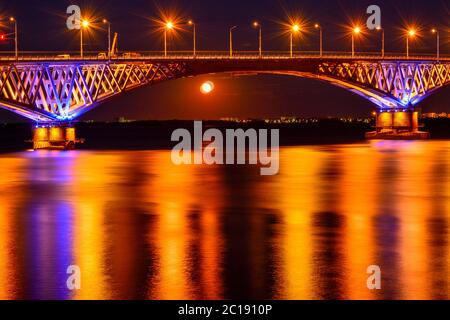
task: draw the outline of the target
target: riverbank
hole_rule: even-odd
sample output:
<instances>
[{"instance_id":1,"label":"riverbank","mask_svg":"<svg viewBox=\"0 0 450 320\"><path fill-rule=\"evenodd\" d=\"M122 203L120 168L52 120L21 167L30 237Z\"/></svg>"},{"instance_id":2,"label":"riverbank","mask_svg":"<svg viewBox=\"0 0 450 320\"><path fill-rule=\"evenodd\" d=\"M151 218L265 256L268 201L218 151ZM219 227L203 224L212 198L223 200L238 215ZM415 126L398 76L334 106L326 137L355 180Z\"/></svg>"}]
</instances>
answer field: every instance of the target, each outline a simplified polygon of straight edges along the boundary
<instances>
[{"instance_id":1,"label":"riverbank","mask_svg":"<svg viewBox=\"0 0 450 320\"><path fill-rule=\"evenodd\" d=\"M85 144L78 146L79 149L100 150L134 150L171 149L174 144L170 139L173 131L179 128L185 128L193 131L193 121L175 121L140 121L123 123L115 122L83 122L75 123L78 137L85 139ZM343 121L339 119L320 119L301 123L267 123L263 121L253 121L242 123L222 121L203 121L205 128L217 128L221 130L241 128L245 130L250 128L261 129L280 129L280 142L281 146L350 143L365 141L365 133L373 130L373 124L360 121ZM31 139L31 124L25 123L18 124L0 124L0 151L4 152L30 149L32 144L26 141ZM424 126L423 130L430 132L431 139L450 139L450 119L425 119L423 122Z\"/></svg>"}]
</instances>

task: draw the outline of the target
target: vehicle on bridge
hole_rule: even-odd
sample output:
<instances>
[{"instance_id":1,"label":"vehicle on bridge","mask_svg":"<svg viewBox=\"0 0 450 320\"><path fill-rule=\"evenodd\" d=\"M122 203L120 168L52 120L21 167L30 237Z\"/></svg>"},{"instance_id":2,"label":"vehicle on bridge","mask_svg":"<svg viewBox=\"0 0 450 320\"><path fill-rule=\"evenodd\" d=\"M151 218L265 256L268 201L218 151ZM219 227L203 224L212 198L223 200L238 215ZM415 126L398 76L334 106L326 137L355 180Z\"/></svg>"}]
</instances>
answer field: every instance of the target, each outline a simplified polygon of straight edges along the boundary
<instances>
[{"instance_id":1,"label":"vehicle on bridge","mask_svg":"<svg viewBox=\"0 0 450 320\"><path fill-rule=\"evenodd\" d=\"M61 55L57 55L56 58L58 60L69 60L71 58L70 54L59 54Z\"/></svg>"},{"instance_id":2,"label":"vehicle on bridge","mask_svg":"<svg viewBox=\"0 0 450 320\"><path fill-rule=\"evenodd\" d=\"M125 52L124 54L123 52L122 58L127 59L129 59L142 58L142 54L141 54L137 52Z\"/></svg>"}]
</instances>

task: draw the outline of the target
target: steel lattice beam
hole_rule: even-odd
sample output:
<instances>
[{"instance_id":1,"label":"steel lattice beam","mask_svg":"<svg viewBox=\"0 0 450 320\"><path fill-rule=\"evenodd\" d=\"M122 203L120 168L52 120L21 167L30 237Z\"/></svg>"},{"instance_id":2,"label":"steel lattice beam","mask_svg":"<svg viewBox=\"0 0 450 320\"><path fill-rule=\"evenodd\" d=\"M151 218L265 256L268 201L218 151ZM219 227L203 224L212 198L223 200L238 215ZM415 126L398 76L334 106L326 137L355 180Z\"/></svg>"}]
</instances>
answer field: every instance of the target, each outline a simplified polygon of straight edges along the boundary
<instances>
[{"instance_id":1,"label":"steel lattice beam","mask_svg":"<svg viewBox=\"0 0 450 320\"><path fill-rule=\"evenodd\" d=\"M72 120L101 103L123 92L139 87L177 78L207 73L226 72L249 72L280 73L322 80L345 88L363 96L382 108L399 108L412 107L436 90L450 84L450 63L406 61L355 61L318 59L278 60L262 61L257 59L237 62L232 60L196 60L188 59L184 61L177 60L104 62L87 61L83 62L24 62L0 65L0 106L39 122L59 122Z\"/></svg>"},{"instance_id":2,"label":"steel lattice beam","mask_svg":"<svg viewBox=\"0 0 450 320\"><path fill-rule=\"evenodd\" d=\"M387 108L390 107L405 107L414 106L437 89L450 84L450 63L444 64L439 63L415 62L354 62L350 63L346 62L328 62L320 64L319 73L322 75L341 82L354 85L361 88L361 90L367 89L380 97L379 106Z\"/></svg>"},{"instance_id":3,"label":"steel lattice beam","mask_svg":"<svg viewBox=\"0 0 450 320\"><path fill-rule=\"evenodd\" d=\"M0 104L5 108L40 122L53 121L71 121L94 106L116 95L134 88L179 77L184 74L184 66L180 64L118 63L97 63L75 64L23 64L0 66Z\"/></svg>"}]
</instances>

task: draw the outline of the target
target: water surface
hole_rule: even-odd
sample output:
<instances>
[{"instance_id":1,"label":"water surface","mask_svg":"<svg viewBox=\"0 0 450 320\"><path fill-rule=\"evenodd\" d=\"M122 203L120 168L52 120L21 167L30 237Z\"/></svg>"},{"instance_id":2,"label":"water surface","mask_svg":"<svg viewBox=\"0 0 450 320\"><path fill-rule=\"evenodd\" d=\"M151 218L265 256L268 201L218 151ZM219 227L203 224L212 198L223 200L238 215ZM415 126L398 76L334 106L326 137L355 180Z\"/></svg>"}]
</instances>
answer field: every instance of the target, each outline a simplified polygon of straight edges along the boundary
<instances>
[{"instance_id":1,"label":"water surface","mask_svg":"<svg viewBox=\"0 0 450 320\"><path fill-rule=\"evenodd\" d=\"M0 299L7 299L361 299L436 299L449 298L450 141L427 141L423 142L376 142L364 144L288 147L281 149L280 175L270 177L260 177L258 168L243 166L173 166L169 151L119 151L25 152L0 155ZM368 265L380 265L382 272L382 291L369 291L366 286ZM78 265L82 272L81 291L69 291L66 286L68 265Z\"/></svg>"}]
</instances>

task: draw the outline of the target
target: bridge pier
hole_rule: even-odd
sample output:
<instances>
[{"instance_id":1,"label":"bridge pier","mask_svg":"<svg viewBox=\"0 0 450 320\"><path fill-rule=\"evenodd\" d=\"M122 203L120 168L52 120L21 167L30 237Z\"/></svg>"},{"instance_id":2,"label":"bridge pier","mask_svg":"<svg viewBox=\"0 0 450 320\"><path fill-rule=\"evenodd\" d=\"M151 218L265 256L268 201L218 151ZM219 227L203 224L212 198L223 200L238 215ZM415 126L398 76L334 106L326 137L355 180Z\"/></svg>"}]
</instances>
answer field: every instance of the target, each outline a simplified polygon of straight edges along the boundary
<instances>
[{"instance_id":1,"label":"bridge pier","mask_svg":"<svg viewBox=\"0 0 450 320\"><path fill-rule=\"evenodd\" d=\"M381 140L415 140L428 139L430 134L419 130L419 111L411 108L406 109L381 110L376 113L376 131L366 133L366 138L370 140L380 139Z\"/></svg>"},{"instance_id":2,"label":"bridge pier","mask_svg":"<svg viewBox=\"0 0 450 320\"><path fill-rule=\"evenodd\" d=\"M76 132L75 128L70 125L64 124L54 124L50 125L36 125L33 129L33 139L32 141L34 150L70 150L74 149L77 143L82 143L83 141L76 138Z\"/></svg>"}]
</instances>

